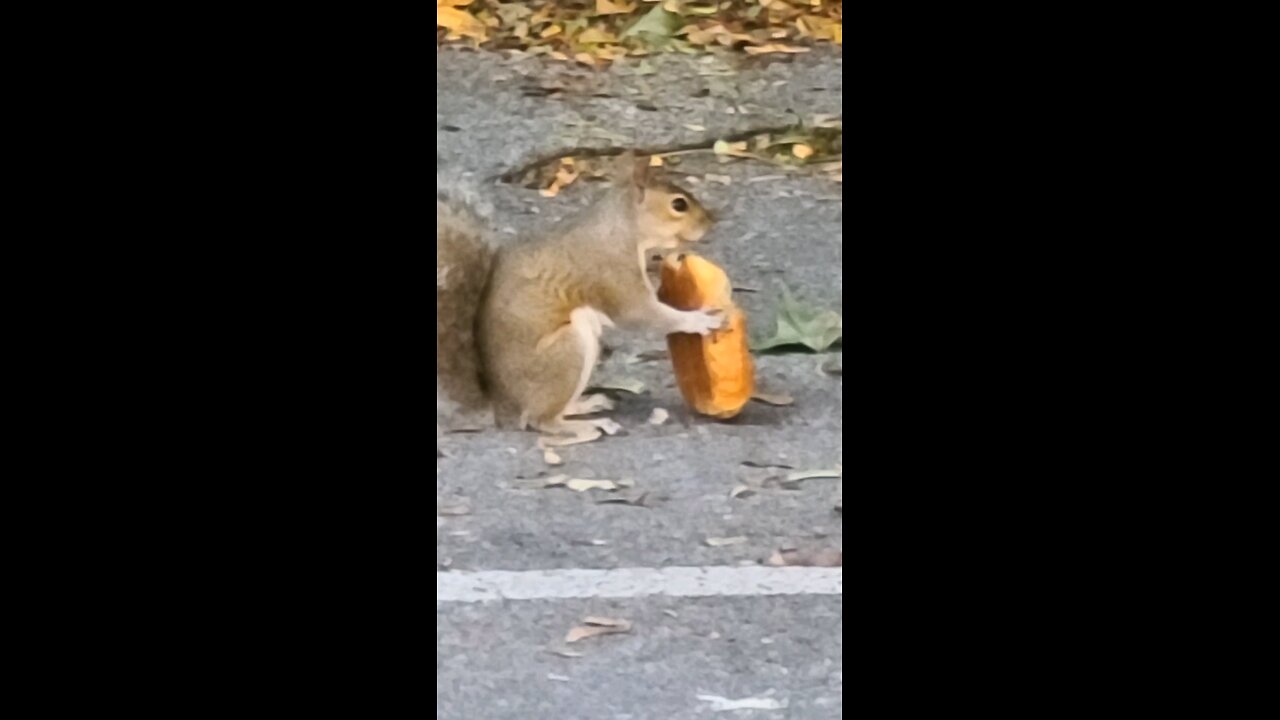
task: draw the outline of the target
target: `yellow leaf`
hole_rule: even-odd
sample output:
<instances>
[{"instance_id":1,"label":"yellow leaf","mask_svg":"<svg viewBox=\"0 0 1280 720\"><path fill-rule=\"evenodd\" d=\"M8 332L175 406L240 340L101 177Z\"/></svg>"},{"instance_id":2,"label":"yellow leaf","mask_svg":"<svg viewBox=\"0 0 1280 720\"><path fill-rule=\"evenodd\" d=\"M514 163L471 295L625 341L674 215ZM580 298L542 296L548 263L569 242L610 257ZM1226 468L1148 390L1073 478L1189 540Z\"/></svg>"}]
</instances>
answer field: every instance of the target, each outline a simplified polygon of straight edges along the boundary
<instances>
[{"instance_id":1,"label":"yellow leaf","mask_svg":"<svg viewBox=\"0 0 1280 720\"><path fill-rule=\"evenodd\" d=\"M486 28L484 24L467 12L448 7L437 7L437 26L446 28L456 35L467 36L482 40L487 39Z\"/></svg>"},{"instance_id":2,"label":"yellow leaf","mask_svg":"<svg viewBox=\"0 0 1280 720\"><path fill-rule=\"evenodd\" d=\"M578 35L575 39L579 44L596 44L617 43L617 38L613 34L598 28L588 28Z\"/></svg>"},{"instance_id":3,"label":"yellow leaf","mask_svg":"<svg viewBox=\"0 0 1280 720\"><path fill-rule=\"evenodd\" d=\"M590 53L583 52L575 54L574 58L577 62L592 67L597 67L597 62L594 56L593 57Z\"/></svg>"},{"instance_id":4,"label":"yellow leaf","mask_svg":"<svg viewBox=\"0 0 1280 720\"><path fill-rule=\"evenodd\" d=\"M540 194L548 198L553 198L560 194L562 189L576 181L581 173L577 170L575 161L571 158L566 158L561 161L561 165L551 186L540 191Z\"/></svg>"},{"instance_id":5,"label":"yellow leaf","mask_svg":"<svg viewBox=\"0 0 1280 720\"><path fill-rule=\"evenodd\" d=\"M596 15L625 14L632 12L634 8L626 5L612 2L609 0L596 0Z\"/></svg>"},{"instance_id":6,"label":"yellow leaf","mask_svg":"<svg viewBox=\"0 0 1280 720\"><path fill-rule=\"evenodd\" d=\"M807 159L813 156L815 151L811 146L801 143L793 146L792 151L795 156L800 159Z\"/></svg>"},{"instance_id":7,"label":"yellow leaf","mask_svg":"<svg viewBox=\"0 0 1280 720\"><path fill-rule=\"evenodd\" d=\"M731 143L727 141L721 140L715 143L714 148L715 154L719 156L738 157L750 157L747 151L748 143L744 141L742 142Z\"/></svg>"},{"instance_id":8,"label":"yellow leaf","mask_svg":"<svg viewBox=\"0 0 1280 720\"><path fill-rule=\"evenodd\" d=\"M553 12L553 5L548 5L539 9L529 20L530 24L536 26L551 19Z\"/></svg>"},{"instance_id":9,"label":"yellow leaf","mask_svg":"<svg viewBox=\"0 0 1280 720\"><path fill-rule=\"evenodd\" d=\"M757 55L775 53L781 53L794 54L811 52L810 48L790 46L779 44L769 44L760 46L749 46L744 49L748 54Z\"/></svg>"},{"instance_id":10,"label":"yellow leaf","mask_svg":"<svg viewBox=\"0 0 1280 720\"><path fill-rule=\"evenodd\" d=\"M539 35L542 39L547 39L563 33L563 27L557 24L553 24L540 32Z\"/></svg>"},{"instance_id":11,"label":"yellow leaf","mask_svg":"<svg viewBox=\"0 0 1280 720\"><path fill-rule=\"evenodd\" d=\"M815 15L806 15L796 20L797 29L802 37L810 37L820 40L832 40L835 22L831 20Z\"/></svg>"}]
</instances>

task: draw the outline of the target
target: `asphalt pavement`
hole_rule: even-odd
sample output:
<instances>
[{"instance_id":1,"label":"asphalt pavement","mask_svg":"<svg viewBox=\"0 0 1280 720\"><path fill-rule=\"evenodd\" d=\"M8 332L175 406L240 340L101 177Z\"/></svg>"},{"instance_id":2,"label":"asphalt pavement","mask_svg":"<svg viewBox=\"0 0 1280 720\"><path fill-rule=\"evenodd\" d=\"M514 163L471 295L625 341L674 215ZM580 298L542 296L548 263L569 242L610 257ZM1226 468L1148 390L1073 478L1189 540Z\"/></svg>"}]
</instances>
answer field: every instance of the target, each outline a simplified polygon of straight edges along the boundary
<instances>
[{"instance_id":1,"label":"asphalt pavement","mask_svg":"<svg viewBox=\"0 0 1280 720\"><path fill-rule=\"evenodd\" d=\"M597 385L628 385L610 416L626 428L624 435L558 451L563 464L551 466L530 433L450 432L451 417L437 414L437 720L674 720L710 717L827 719L842 717L843 635L841 571L816 567L772 573L766 563L783 549L827 559L843 552L843 354L770 356L758 359L762 390L794 400L781 408L758 403L727 424L694 417L682 405L660 337L609 335L609 356L596 375ZM660 147L777 126L798 117L842 114L842 55L830 50L777 62L746 63L689 56L625 61L604 72L456 50L437 53L437 155L444 166L468 175L496 206L497 223L506 238L543 225L588 202L594 188L581 182L554 199L490 178L566 148ZM761 163L722 164L712 156L690 156L673 171L722 217L703 252L728 270L756 333L769 328L784 284L809 303L843 311L843 185L815 175L781 173ZM615 482L617 489L572 490L554 482L554 476ZM710 569L701 583L662 574L668 568ZM578 628L607 634L566 642ZM792 479L804 471L825 471L810 479Z\"/></svg>"}]
</instances>

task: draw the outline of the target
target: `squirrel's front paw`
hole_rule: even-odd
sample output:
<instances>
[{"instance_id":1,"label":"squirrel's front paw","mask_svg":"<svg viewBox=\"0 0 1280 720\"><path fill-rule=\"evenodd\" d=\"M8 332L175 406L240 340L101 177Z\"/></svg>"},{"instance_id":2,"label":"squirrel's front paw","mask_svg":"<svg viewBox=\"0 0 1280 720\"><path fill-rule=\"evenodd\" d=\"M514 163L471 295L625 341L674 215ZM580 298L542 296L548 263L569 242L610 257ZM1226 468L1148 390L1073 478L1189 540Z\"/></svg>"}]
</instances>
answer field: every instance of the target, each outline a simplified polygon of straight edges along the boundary
<instances>
[{"instance_id":1,"label":"squirrel's front paw","mask_svg":"<svg viewBox=\"0 0 1280 720\"><path fill-rule=\"evenodd\" d=\"M723 327L725 323L725 316L720 310L699 310L685 313L683 319L681 327L678 332L691 334L706 335Z\"/></svg>"}]
</instances>

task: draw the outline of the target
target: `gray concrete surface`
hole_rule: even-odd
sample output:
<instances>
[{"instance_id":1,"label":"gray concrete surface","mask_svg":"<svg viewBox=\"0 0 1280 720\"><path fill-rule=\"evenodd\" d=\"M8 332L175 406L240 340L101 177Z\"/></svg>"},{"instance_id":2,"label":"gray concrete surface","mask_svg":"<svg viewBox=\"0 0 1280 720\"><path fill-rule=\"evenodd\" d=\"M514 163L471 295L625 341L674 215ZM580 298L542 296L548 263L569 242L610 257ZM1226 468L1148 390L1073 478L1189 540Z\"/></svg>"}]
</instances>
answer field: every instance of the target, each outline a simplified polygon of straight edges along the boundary
<instances>
[{"instance_id":1,"label":"gray concrete surface","mask_svg":"<svg viewBox=\"0 0 1280 720\"><path fill-rule=\"evenodd\" d=\"M608 414L627 428L626 435L560 451L563 467L547 467L532 435L494 432L446 434L438 439L437 506L465 514L437 518L437 573L454 571L646 568L758 564L783 547L842 548L841 480L813 480L789 487L777 482L788 470L746 467L743 463L823 470L843 463L843 378L822 372L821 366L842 356L787 355L759 359L762 389L795 397L793 407L752 406L737 420L723 424L693 417L683 409L667 359L641 360L666 346L660 338L608 336L612 353L595 377L643 381L643 395L621 395L618 411ZM842 600L840 596L531 601L437 606L437 720L654 719L721 717L826 719L842 717ZM842 114L842 57L829 51L775 63L677 57L622 63L605 73L447 49L437 54L437 152L444 164L487 178L566 147L667 146L784 122L795 115ZM726 267L737 286L757 290L737 296L758 328L770 324L783 282L816 304L842 308L842 186L822 178L778 175L769 167L690 156L675 172L723 218L703 252ZM508 235L549 222L587 202L592 189L581 183L553 200L511 185L485 185ZM598 504L607 495L540 488L549 474L634 482L621 496L646 499L643 507ZM632 620L632 633L584 640L579 659L556 655L566 632L590 614ZM787 709L716 712L699 694L733 699L769 696ZM656 407L670 411L671 419L660 427L646 423ZM708 538L746 538L741 544L711 548ZM709 172L732 177L730 184L699 182ZM730 493L745 484L755 491L735 499Z\"/></svg>"}]
</instances>

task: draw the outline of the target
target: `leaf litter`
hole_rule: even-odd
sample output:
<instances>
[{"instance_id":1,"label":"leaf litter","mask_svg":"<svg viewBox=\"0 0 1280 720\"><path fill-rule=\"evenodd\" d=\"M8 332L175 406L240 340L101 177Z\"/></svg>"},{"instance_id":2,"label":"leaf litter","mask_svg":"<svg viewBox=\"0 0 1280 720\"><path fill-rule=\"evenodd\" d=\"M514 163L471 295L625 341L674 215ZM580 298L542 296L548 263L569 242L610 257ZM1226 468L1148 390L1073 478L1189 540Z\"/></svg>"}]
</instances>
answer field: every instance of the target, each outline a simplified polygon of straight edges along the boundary
<instances>
[{"instance_id":1,"label":"leaf litter","mask_svg":"<svg viewBox=\"0 0 1280 720\"><path fill-rule=\"evenodd\" d=\"M842 45L842 0L730 0L720 3L697 0L630 1L614 0L526 0L506 3L495 0L437 0L437 46L455 45L547 57L595 68L626 56L642 56L665 52L690 54L742 52L750 56L775 55L782 56L810 52L816 44Z\"/></svg>"}]
</instances>

